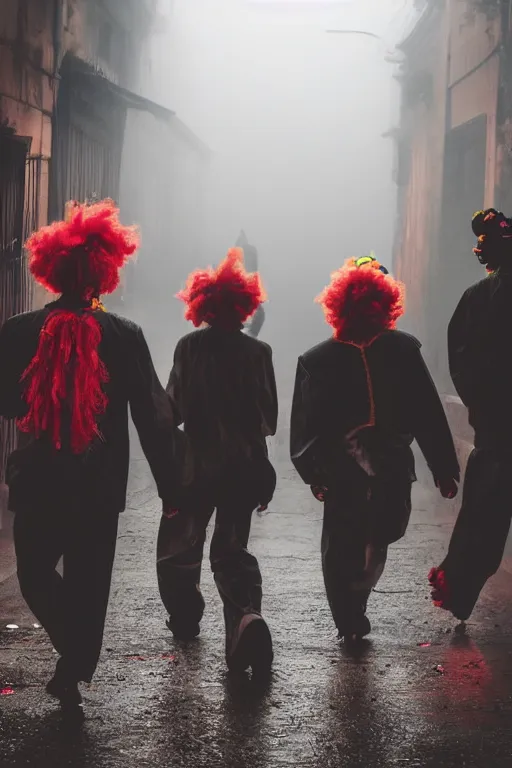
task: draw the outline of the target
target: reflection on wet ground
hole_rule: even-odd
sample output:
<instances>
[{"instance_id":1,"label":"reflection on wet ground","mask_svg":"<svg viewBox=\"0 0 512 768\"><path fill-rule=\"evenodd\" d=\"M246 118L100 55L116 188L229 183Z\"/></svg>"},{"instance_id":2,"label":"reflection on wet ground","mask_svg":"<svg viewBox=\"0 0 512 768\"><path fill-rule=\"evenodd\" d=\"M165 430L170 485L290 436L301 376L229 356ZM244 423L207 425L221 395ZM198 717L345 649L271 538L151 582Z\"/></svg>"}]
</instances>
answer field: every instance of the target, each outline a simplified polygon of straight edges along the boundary
<instances>
[{"instance_id":1,"label":"reflection on wet ground","mask_svg":"<svg viewBox=\"0 0 512 768\"><path fill-rule=\"evenodd\" d=\"M225 673L221 607L207 569L204 573L204 592L208 605L200 639L186 647L174 643L164 624L165 616L158 597L153 563L159 504L148 485L144 464L136 464L129 512L123 517L103 656L94 683L84 691L87 719L81 730L64 728L54 703L46 698L43 688L56 658L44 634L24 608L13 578L0 587L0 766L75 766L79 768L214 766L233 768L398 766L499 768L509 766L512 743L512 613L509 609L510 577L502 572L491 582L464 633L455 633L455 622L429 605L426 575L445 547L453 516L448 507L440 511L431 507L429 494L417 488L416 508L407 537L392 548L387 569L368 610L374 629L370 639L354 649L338 645L323 592L318 552L321 508L307 495L290 472L283 474L271 515L255 519L251 547L260 559L265 581L265 611L274 634L276 657L273 679L263 690L246 678L232 679Z\"/></svg>"}]
</instances>

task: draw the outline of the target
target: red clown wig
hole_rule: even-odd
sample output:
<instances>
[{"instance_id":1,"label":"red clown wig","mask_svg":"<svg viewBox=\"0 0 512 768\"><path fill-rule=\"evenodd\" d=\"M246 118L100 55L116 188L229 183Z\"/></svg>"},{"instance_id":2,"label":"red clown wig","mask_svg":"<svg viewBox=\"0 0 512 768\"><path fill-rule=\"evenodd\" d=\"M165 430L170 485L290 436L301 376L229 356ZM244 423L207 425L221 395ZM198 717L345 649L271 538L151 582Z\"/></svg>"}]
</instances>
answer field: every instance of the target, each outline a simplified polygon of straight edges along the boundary
<instances>
[{"instance_id":1,"label":"red clown wig","mask_svg":"<svg viewBox=\"0 0 512 768\"><path fill-rule=\"evenodd\" d=\"M185 289L176 296L186 304L185 318L198 327L205 323L230 330L238 328L253 314L266 297L260 278L259 273L247 273L244 268L243 259L243 250L239 248L231 248L224 260L216 269L210 268L193 272L188 278Z\"/></svg>"},{"instance_id":2,"label":"red clown wig","mask_svg":"<svg viewBox=\"0 0 512 768\"><path fill-rule=\"evenodd\" d=\"M369 261L358 266L356 259L349 259L341 269L333 273L330 285L326 287L316 300L321 304L327 321L334 329L334 335L337 340L348 342L363 346L369 344L382 332L394 328L397 321L404 311L404 285L383 272L380 264L375 260Z\"/></svg>"},{"instance_id":3,"label":"red clown wig","mask_svg":"<svg viewBox=\"0 0 512 768\"><path fill-rule=\"evenodd\" d=\"M62 448L61 424L63 407L70 410L69 447L74 454L82 454L100 433L97 422L106 409L108 402L103 386L108 380L108 372L99 355L102 331L96 316L100 293L112 293L119 284L119 270L136 250L138 243L135 228L120 225L117 209L112 201L107 200L90 206L73 203L68 206L66 220L44 227L29 238L26 247L30 255L30 269L36 280L51 292L64 294L72 300L70 305L50 311L40 334L37 352L21 378L28 413L17 422L21 430L39 437L47 433L58 451Z\"/></svg>"},{"instance_id":4,"label":"red clown wig","mask_svg":"<svg viewBox=\"0 0 512 768\"><path fill-rule=\"evenodd\" d=\"M138 239L135 227L122 227L118 217L119 211L111 199L89 205L68 203L66 220L57 222L42 228L28 239L26 247L30 255L29 267L35 279L52 293L71 293L86 299L115 291L119 284L119 271L138 248Z\"/></svg>"}]
</instances>

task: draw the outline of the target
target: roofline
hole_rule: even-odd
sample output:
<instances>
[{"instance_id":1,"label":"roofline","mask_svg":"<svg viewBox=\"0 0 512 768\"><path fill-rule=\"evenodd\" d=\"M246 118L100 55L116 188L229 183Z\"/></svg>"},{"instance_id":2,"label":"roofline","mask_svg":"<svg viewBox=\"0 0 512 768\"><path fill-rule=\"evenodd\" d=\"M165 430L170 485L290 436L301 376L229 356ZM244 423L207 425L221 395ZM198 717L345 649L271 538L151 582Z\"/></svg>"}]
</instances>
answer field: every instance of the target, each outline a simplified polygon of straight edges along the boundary
<instances>
[{"instance_id":1,"label":"roofline","mask_svg":"<svg viewBox=\"0 0 512 768\"><path fill-rule=\"evenodd\" d=\"M83 77L94 79L124 102L127 108L131 108L150 113L156 118L162 120L175 129L186 142L206 158L211 156L211 151L187 125L178 117L174 111L136 93L116 84L101 71L96 68L90 63L69 53L66 60L73 61L77 73Z\"/></svg>"},{"instance_id":2,"label":"roofline","mask_svg":"<svg viewBox=\"0 0 512 768\"><path fill-rule=\"evenodd\" d=\"M430 0L421 13L409 34L396 46L397 50L402 51L407 54L414 46L425 30L426 26L430 21L433 15L437 10L437 5Z\"/></svg>"}]
</instances>

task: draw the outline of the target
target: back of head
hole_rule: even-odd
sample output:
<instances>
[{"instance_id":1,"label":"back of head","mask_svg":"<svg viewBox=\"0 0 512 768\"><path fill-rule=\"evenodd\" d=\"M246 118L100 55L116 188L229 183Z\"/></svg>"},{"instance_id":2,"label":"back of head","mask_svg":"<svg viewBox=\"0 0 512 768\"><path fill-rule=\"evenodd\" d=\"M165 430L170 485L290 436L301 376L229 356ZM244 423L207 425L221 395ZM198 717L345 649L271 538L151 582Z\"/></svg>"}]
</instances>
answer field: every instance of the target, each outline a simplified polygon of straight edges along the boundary
<instances>
[{"instance_id":1,"label":"back of head","mask_svg":"<svg viewBox=\"0 0 512 768\"><path fill-rule=\"evenodd\" d=\"M394 328L397 321L404 311L404 286L389 275L387 271L373 255L348 260L343 267L331 275L331 282L317 299L323 309L327 322L334 330L334 337L338 340L360 345L367 345L382 332Z\"/></svg>"},{"instance_id":2,"label":"back of head","mask_svg":"<svg viewBox=\"0 0 512 768\"><path fill-rule=\"evenodd\" d=\"M89 205L72 202L68 204L65 220L56 222L42 228L28 239L26 247L30 255L30 271L36 280L52 293L70 295L85 300L115 291L119 284L119 271L138 248L138 238L135 228L123 226L119 220L119 211L111 199Z\"/></svg>"},{"instance_id":3,"label":"back of head","mask_svg":"<svg viewBox=\"0 0 512 768\"><path fill-rule=\"evenodd\" d=\"M233 248L228 253L225 259L216 269L212 268L194 271L189 277L185 288L176 296L186 304L185 317L197 327L206 324L226 330L238 330L266 298L258 272L250 273L245 271L243 260L244 254L240 248Z\"/></svg>"},{"instance_id":4,"label":"back of head","mask_svg":"<svg viewBox=\"0 0 512 768\"><path fill-rule=\"evenodd\" d=\"M122 226L118 218L118 208L109 200L88 206L73 203L68 206L66 219L44 227L30 237L25 245L30 255L29 265L34 278L49 291L62 294L70 300L63 306L56 305L50 312L40 334L37 352L22 377L27 413L19 422L20 429L39 437L47 433L56 449L63 448L61 429L63 407L70 408L69 448L76 454L83 453L99 433L97 422L108 405L103 386L108 381L108 373L98 353L102 333L94 311L100 307L99 295L114 292L119 283L119 270L136 250L138 241L134 228Z\"/></svg>"},{"instance_id":5,"label":"back of head","mask_svg":"<svg viewBox=\"0 0 512 768\"><path fill-rule=\"evenodd\" d=\"M479 211L474 214L472 221L472 229L478 240L477 245L473 250L481 264L485 265L489 273L501 268L512 268L512 220L493 208Z\"/></svg>"}]
</instances>

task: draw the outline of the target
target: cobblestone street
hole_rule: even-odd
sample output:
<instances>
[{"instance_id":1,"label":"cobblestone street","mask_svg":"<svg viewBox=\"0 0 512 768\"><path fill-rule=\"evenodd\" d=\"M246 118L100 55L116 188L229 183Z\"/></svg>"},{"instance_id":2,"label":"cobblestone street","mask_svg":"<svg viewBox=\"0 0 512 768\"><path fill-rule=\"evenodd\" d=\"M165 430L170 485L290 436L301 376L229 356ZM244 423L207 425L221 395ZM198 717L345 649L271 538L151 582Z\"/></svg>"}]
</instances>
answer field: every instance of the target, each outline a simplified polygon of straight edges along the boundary
<instances>
[{"instance_id":1,"label":"cobblestone street","mask_svg":"<svg viewBox=\"0 0 512 768\"><path fill-rule=\"evenodd\" d=\"M324 595L319 559L321 509L287 466L280 473L279 490L269 515L255 518L251 546L260 560L265 582L265 613L273 632L276 656L272 683L265 692L253 690L248 680L230 680L225 671L221 605L207 567L204 572L204 593L208 603L200 639L186 649L176 645L165 626L165 615L158 596L154 566L154 552L160 505L149 482L145 463L137 459L133 466L129 509L122 519L104 650L94 683L84 691L86 722L79 735L62 730L57 706L43 692L56 657L46 638L22 604L14 575L0 587L0 687L12 687L14 693L0 700L0 765L104 768L146 766L216 766L260 768L350 766L504 767L510 765L512 698L512 613L509 606L510 577L503 569L488 586L464 636L455 633L455 622L429 604L426 575L446 547L454 512L448 504L434 510L429 489L417 484L414 513L407 537L392 548L388 566L368 609L375 630L355 656L338 644ZM14 622L18 630L4 628Z\"/></svg>"}]
</instances>

